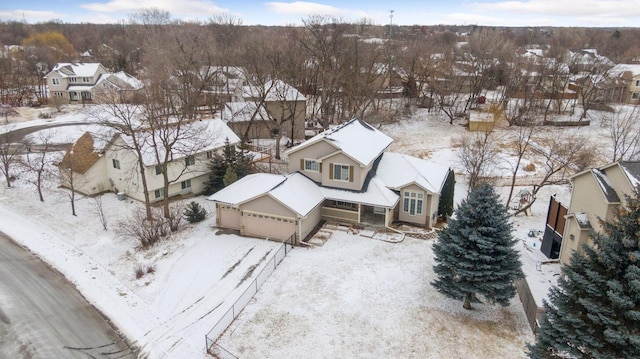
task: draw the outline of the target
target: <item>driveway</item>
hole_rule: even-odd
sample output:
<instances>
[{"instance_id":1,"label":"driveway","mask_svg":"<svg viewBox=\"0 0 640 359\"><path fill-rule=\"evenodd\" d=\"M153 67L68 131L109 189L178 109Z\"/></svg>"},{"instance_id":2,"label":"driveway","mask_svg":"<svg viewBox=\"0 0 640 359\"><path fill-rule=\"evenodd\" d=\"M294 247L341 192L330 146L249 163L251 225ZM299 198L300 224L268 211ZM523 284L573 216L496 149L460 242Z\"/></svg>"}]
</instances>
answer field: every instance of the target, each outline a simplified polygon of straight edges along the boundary
<instances>
[{"instance_id":1,"label":"driveway","mask_svg":"<svg viewBox=\"0 0 640 359\"><path fill-rule=\"evenodd\" d=\"M133 350L126 341L95 308L86 301L75 288L64 277L47 266L38 258L17 245L0 232L0 358L30 359L53 358L114 358L131 359L136 357Z\"/></svg>"}]
</instances>

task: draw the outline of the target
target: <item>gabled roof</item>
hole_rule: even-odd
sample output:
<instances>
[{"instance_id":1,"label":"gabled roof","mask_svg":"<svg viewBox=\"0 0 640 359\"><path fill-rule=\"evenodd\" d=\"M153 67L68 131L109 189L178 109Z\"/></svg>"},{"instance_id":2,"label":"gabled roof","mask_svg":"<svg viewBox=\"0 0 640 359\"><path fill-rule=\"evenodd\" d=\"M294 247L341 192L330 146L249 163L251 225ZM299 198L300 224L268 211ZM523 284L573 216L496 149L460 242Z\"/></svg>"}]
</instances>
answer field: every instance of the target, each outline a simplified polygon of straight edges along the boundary
<instances>
[{"instance_id":1,"label":"gabled roof","mask_svg":"<svg viewBox=\"0 0 640 359\"><path fill-rule=\"evenodd\" d=\"M240 142L239 138L221 119L212 119L200 121L194 124L199 132L208 134L210 143L198 149L198 154L223 147L227 139L231 145ZM177 160L193 154L194 143L182 143L177 143L173 148L170 158ZM157 165L155 149L148 143L143 147L143 162L148 166ZM133 148L133 143L131 137L126 135L120 135L129 148ZM157 146L160 158L164 158L164 148ZM140 139L145 136L145 132L141 130L138 134ZM201 139L194 138L193 141L197 141Z\"/></svg>"},{"instance_id":2,"label":"gabled roof","mask_svg":"<svg viewBox=\"0 0 640 359\"><path fill-rule=\"evenodd\" d=\"M598 169L592 169L592 173L601 190L606 199L610 203L616 203L620 202L620 198L611 184L610 180L604 172Z\"/></svg>"},{"instance_id":3,"label":"gabled roof","mask_svg":"<svg viewBox=\"0 0 640 359\"><path fill-rule=\"evenodd\" d=\"M581 230L588 230L593 228L591 224L587 214L582 212L575 212L577 213L572 213L568 215L567 214L567 218L574 218L576 221L578 225Z\"/></svg>"},{"instance_id":4,"label":"gabled roof","mask_svg":"<svg viewBox=\"0 0 640 359\"><path fill-rule=\"evenodd\" d=\"M637 190L640 183L640 161L620 161L619 164L626 176L630 182L634 190Z\"/></svg>"},{"instance_id":5,"label":"gabled roof","mask_svg":"<svg viewBox=\"0 0 640 359\"><path fill-rule=\"evenodd\" d=\"M325 199L349 202L381 207L390 208L394 207L399 200L399 196L394 192L385 186L385 185L378 177L373 177L362 191L357 191L335 188L319 187Z\"/></svg>"},{"instance_id":6,"label":"gabled roof","mask_svg":"<svg viewBox=\"0 0 640 359\"><path fill-rule=\"evenodd\" d=\"M105 81L122 90L137 90L143 88L143 83L139 80L134 77L123 71L118 72L110 74L102 74L96 82L96 86Z\"/></svg>"},{"instance_id":7,"label":"gabled roof","mask_svg":"<svg viewBox=\"0 0 640 359\"><path fill-rule=\"evenodd\" d=\"M629 72L633 75L631 76L636 76L640 75L640 64L618 64L614 66L613 67L609 72L612 76L622 76L625 72Z\"/></svg>"},{"instance_id":8,"label":"gabled roof","mask_svg":"<svg viewBox=\"0 0 640 359\"><path fill-rule=\"evenodd\" d=\"M50 73L45 76L46 77L54 72L58 73L61 77L89 77L95 75L98 69L103 66L99 63L57 63Z\"/></svg>"},{"instance_id":9,"label":"gabled roof","mask_svg":"<svg viewBox=\"0 0 640 359\"><path fill-rule=\"evenodd\" d=\"M263 106L258 107L259 105L254 102L227 102L221 114L222 120L226 122L246 122L251 121L253 115L255 114L254 121L270 120L270 119L266 110Z\"/></svg>"},{"instance_id":10,"label":"gabled roof","mask_svg":"<svg viewBox=\"0 0 640 359\"><path fill-rule=\"evenodd\" d=\"M68 149L59 165L65 168L70 169L74 172L82 174L86 173L99 159L102 155L105 144L91 133L87 131L71 146Z\"/></svg>"},{"instance_id":11,"label":"gabled roof","mask_svg":"<svg viewBox=\"0 0 640 359\"><path fill-rule=\"evenodd\" d=\"M276 102L279 101L306 101L306 97L294 87L280 80L269 80L262 87L254 86L243 86L243 98L261 98L264 96L265 101L269 102L272 101Z\"/></svg>"},{"instance_id":12,"label":"gabled roof","mask_svg":"<svg viewBox=\"0 0 640 359\"><path fill-rule=\"evenodd\" d=\"M317 135L286 152L291 153L309 146L321 141L325 141L338 149L346 155L364 166L371 164L392 143L393 139L360 119L354 119L335 127L327 130Z\"/></svg>"},{"instance_id":13,"label":"gabled roof","mask_svg":"<svg viewBox=\"0 0 640 359\"><path fill-rule=\"evenodd\" d=\"M415 184L432 193L439 193L448 175L450 169L451 168L399 153L385 152L378 166L376 176L388 187L395 190L399 190L404 187L411 184Z\"/></svg>"},{"instance_id":14,"label":"gabled roof","mask_svg":"<svg viewBox=\"0 0 640 359\"><path fill-rule=\"evenodd\" d=\"M324 200L324 198L319 188L313 181L298 173L291 174L286 176L280 175L261 173L246 176L227 187L208 197L208 200L234 205L239 205L250 201L265 195L269 196L297 214L304 217L314 208Z\"/></svg>"}]
</instances>

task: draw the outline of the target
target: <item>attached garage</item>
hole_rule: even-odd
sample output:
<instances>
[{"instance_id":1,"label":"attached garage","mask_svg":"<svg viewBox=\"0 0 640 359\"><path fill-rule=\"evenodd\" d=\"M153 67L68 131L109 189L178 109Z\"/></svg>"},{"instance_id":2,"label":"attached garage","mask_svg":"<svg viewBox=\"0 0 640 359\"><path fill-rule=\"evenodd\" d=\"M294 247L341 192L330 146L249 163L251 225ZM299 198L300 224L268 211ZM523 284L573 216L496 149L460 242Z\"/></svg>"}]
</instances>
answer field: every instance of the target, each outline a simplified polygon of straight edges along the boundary
<instances>
[{"instance_id":1,"label":"attached garage","mask_svg":"<svg viewBox=\"0 0 640 359\"><path fill-rule=\"evenodd\" d=\"M219 203L218 202L217 209L217 226L231 229L240 230L242 226L242 216L240 210L231 206Z\"/></svg>"},{"instance_id":2,"label":"attached garage","mask_svg":"<svg viewBox=\"0 0 640 359\"><path fill-rule=\"evenodd\" d=\"M244 235L267 238L272 240L285 241L295 234L296 228L296 222L295 218L275 216L266 214L247 211L243 212L244 224Z\"/></svg>"}]
</instances>

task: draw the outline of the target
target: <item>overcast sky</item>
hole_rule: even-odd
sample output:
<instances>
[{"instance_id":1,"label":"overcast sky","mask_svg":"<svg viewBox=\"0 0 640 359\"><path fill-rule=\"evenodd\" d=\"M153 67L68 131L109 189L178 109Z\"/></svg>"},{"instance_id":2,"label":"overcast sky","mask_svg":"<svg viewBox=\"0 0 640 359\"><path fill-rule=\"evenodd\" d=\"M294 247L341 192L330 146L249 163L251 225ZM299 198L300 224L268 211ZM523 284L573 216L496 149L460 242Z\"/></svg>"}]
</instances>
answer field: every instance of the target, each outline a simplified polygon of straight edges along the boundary
<instances>
[{"instance_id":1,"label":"overcast sky","mask_svg":"<svg viewBox=\"0 0 640 359\"><path fill-rule=\"evenodd\" d=\"M390 0L386 1L370 0L276 1L238 0L32 0L16 1L4 0L0 10L0 19L24 21L34 23L55 19L67 23L112 23L128 21L130 14L141 8L153 7L169 11L174 19L207 21L214 14L229 13L242 20L245 25L261 24L266 25L301 25L301 20L311 15L329 15L355 22L365 17L378 25L387 24L391 21L395 24L406 25L421 24L425 25L444 24L463 25L467 24L506 26L539 26L638 27L640 23L640 0L510 0ZM390 20L390 10L394 11Z\"/></svg>"}]
</instances>

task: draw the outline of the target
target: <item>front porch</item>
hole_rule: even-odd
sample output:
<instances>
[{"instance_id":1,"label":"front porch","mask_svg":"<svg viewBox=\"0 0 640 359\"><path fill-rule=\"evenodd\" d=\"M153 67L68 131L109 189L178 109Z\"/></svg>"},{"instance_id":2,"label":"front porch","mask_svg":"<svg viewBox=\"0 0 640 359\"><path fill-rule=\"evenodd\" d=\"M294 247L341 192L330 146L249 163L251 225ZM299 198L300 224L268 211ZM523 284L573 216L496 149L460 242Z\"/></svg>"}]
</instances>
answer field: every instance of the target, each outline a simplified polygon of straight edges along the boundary
<instances>
[{"instance_id":1,"label":"front porch","mask_svg":"<svg viewBox=\"0 0 640 359\"><path fill-rule=\"evenodd\" d=\"M361 225L369 227L386 227L392 220L393 209L367 205L356 203L331 200L326 200L321 209L321 215L324 220L332 222L343 222Z\"/></svg>"}]
</instances>

